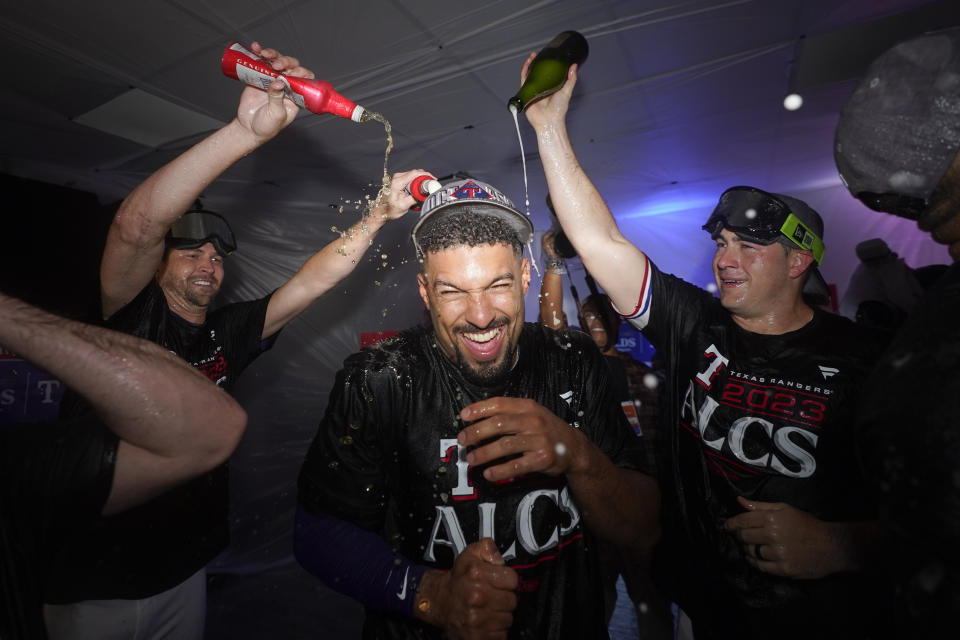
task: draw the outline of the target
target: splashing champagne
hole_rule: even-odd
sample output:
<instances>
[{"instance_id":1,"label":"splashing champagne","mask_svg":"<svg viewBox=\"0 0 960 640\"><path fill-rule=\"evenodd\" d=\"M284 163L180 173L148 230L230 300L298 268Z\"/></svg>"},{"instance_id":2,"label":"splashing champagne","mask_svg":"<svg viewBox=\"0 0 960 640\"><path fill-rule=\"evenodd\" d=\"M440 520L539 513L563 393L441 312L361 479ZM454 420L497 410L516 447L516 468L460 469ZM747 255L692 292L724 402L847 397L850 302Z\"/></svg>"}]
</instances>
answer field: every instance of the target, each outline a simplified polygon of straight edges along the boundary
<instances>
[{"instance_id":1,"label":"splashing champagne","mask_svg":"<svg viewBox=\"0 0 960 640\"><path fill-rule=\"evenodd\" d=\"M389 195L389 178L387 162L393 143L391 125L383 115L369 110L351 101L335 91L329 82L291 76L273 69L270 63L238 42L233 42L224 51L221 61L221 68L225 75L265 91L273 81L280 79L285 84L284 95L299 106L317 114L332 114L360 123L372 120L380 122L384 125L387 137L383 174L380 190L369 206L373 208L376 204Z\"/></svg>"}]
</instances>

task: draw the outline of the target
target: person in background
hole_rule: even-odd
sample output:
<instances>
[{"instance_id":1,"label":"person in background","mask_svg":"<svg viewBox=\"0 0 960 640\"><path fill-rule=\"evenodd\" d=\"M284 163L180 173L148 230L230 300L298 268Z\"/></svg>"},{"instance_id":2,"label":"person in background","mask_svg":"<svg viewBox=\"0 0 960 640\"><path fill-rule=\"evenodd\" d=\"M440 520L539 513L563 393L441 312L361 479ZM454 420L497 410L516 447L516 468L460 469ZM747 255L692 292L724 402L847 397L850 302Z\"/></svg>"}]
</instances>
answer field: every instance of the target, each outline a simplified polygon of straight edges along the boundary
<instances>
[{"instance_id":1,"label":"person in background","mask_svg":"<svg viewBox=\"0 0 960 640\"><path fill-rule=\"evenodd\" d=\"M956 612L960 610L960 559L956 543L960 536L960 489L956 478L960 464L960 303L960 43L960 26L901 42L876 58L843 108L836 132L834 152L840 175L851 194L872 209L915 220L919 228L947 247L952 263L917 303L865 384L866 392L857 422L857 442L861 462L880 508L880 521L894 545L882 566L895 578L898 589L898 637L924 638L950 637L956 634Z\"/></svg>"},{"instance_id":2,"label":"person in background","mask_svg":"<svg viewBox=\"0 0 960 640\"><path fill-rule=\"evenodd\" d=\"M614 394L634 432L642 438L647 458L647 469L654 474L656 470L657 434L659 430L660 380L652 368L617 349L621 319L606 294L592 292L580 305L579 298L575 296L581 330L589 334L603 355L609 371ZM636 623L638 636L644 638L671 638L673 625L669 604L658 595L650 579L650 568L647 562L624 562L614 549L604 547L601 554L605 570L604 587L608 603L608 618L626 619ZM567 272L565 261L556 246L557 233L551 230L544 233L542 243L545 266L540 293L540 323L556 330L567 330L566 315L562 310L563 293L562 278ZM634 608L633 612L623 614L627 593Z\"/></svg>"},{"instance_id":3,"label":"person in background","mask_svg":"<svg viewBox=\"0 0 960 640\"><path fill-rule=\"evenodd\" d=\"M42 615L42 594L53 557L53 549L79 525L102 514L110 515L127 510L222 463L234 450L246 426L247 414L230 396L165 349L141 339L58 317L0 293L0 345L51 373L88 400L95 412L81 419L52 424L20 424L0 427L0 638L7 640L39 640L46 637Z\"/></svg>"},{"instance_id":4,"label":"person in background","mask_svg":"<svg viewBox=\"0 0 960 640\"><path fill-rule=\"evenodd\" d=\"M653 560L661 588L691 619L695 638L862 638L884 631L882 603L890 597L883 583L866 574L880 545L876 515L856 469L852 429L861 384L879 349L877 341L848 320L807 304L803 291L823 293L825 286L816 269L824 254L822 219L806 202L744 185L726 190L703 227L715 244L713 268L719 298L658 270L646 254L622 235L609 209L577 160L566 130L566 112L578 75L574 64L561 90L526 107L527 119L533 127L558 219L585 266L622 314L650 340L667 362L660 474L663 532Z\"/></svg>"},{"instance_id":5,"label":"person in background","mask_svg":"<svg viewBox=\"0 0 960 640\"><path fill-rule=\"evenodd\" d=\"M617 349L621 319L606 294L597 292L590 295L581 303L577 300L580 329L589 335L602 353L611 372L615 395L635 432L645 438L644 445L648 455L649 469L656 469L656 463L653 457L659 414L659 395L660 379L652 368L629 355ZM554 247L555 231L547 231L542 237L542 245L545 258L545 268L540 291L540 323L557 330L568 329L566 315L562 310L563 293L562 278L567 272L565 262Z\"/></svg>"},{"instance_id":6,"label":"person in background","mask_svg":"<svg viewBox=\"0 0 960 640\"><path fill-rule=\"evenodd\" d=\"M213 308L225 274L225 260L238 246L228 222L216 213L200 210L186 211L221 173L274 137L294 120L300 108L283 94L284 83L277 79L265 91L249 86L241 92L236 118L148 177L123 200L109 229L100 269L102 314L111 328L144 338L170 349L229 392L244 368L271 346L276 334L314 301L352 271L378 231L391 219L399 218L416 202L403 188L423 170L394 174L388 188L352 228L308 259L290 279L262 298ZM206 608L206 565L227 546L229 540L227 469L225 465L126 513L99 520L79 531L64 546L47 585L45 613L49 634L56 640L175 637L184 640L203 638ZM253 50L287 75L312 78L313 73L294 58L253 43Z\"/></svg>"},{"instance_id":7,"label":"person in background","mask_svg":"<svg viewBox=\"0 0 960 640\"><path fill-rule=\"evenodd\" d=\"M889 247L882 238L873 238L857 243L856 252L859 262L851 276L839 307L839 313L852 320L882 330L891 332L898 327L906 316L917 304L923 293L923 288L913 269Z\"/></svg>"},{"instance_id":8,"label":"person in background","mask_svg":"<svg viewBox=\"0 0 960 640\"><path fill-rule=\"evenodd\" d=\"M433 322L403 332L346 360L300 474L295 549L300 564L335 589L366 604L365 638L603 638L607 636L597 553L598 540L635 554L647 551L657 536L658 489L652 477L643 473L643 450L609 391L607 371L593 342L579 332L558 332L524 321L524 298L530 283L530 265L522 250L534 232L529 221L502 193L481 181L469 179L448 184L425 200L412 237L420 260L419 291Z\"/></svg>"}]
</instances>

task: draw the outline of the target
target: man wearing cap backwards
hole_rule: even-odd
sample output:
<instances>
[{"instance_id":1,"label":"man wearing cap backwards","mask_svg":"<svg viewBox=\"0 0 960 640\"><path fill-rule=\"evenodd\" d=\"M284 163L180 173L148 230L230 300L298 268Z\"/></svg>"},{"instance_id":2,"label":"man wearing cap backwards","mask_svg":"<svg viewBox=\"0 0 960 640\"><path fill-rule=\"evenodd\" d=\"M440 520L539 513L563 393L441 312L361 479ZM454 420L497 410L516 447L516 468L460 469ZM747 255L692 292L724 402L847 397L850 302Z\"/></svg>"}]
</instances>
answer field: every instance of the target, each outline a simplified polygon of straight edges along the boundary
<instances>
[{"instance_id":1,"label":"man wearing cap backwards","mask_svg":"<svg viewBox=\"0 0 960 640\"><path fill-rule=\"evenodd\" d=\"M451 183L426 199L412 238L422 263L418 290L430 314L431 326L416 327L347 359L332 390L328 408L301 470L295 548L299 562L333 588L361 600L368 610L364 638L605 638L606 632L595 539L636 551L647 549L656 536L658 493L654 479L642 473L643 451L612 396L602 357L587 335L554 331L524 320L524 298L530 283L530 264L521 254L534 229L502 193L478 180Z\"/></svg>"},{"instance_id":2,"label":"man wearing cap backwards","mask_svg":"<svg viewBox=\"0 0 960 640\"><path fill-rule=\"evenodd\" d=\"M953 261L941 279L921 299L870 376L857 426L858 447L863 466L880 505L880 520L895 546L884 565L898 581L900 637L950 637L956 635L956 615L960 608L960 559L956 552L960 533L960 489L957 480L960 463L960 156L960 26L899 43L875 60L842 111L835 139L835 157L840 174L851 193L871 208L912 219L938 242L947 245Z\"/></svg>"},{"instance_id":3,"label":"man wearing cap backwards","mask_svg":"<svg viewBox=\"0 0 960 640\"><path fill-rule=\"evenodd\" d=\"M102 312L108 326L162 344L229 391L243 369L270 345L269 341L286 324L351 271L375 234L388 220L402 216L416 201L402 188L422 170L393 175L389 193L347 233L310 258L290 280L263 298L210 310L224 277L224 257L237 247L226 220L211 212L195 211L184 214L201 192L227 168L277 134L296 117L299 108L283 94L283 82L275 81L266 92L248 87L241 94L237 118L150 176L123 201L110 227L101 265ZM179 640L203 637L206 582L204 568L228 543L227 469L222 467L125 514L103 519L72 537L59 556L46 596L45 617L52 638L151 638L167 633ZM296 59L253 44L254 50L272 62L273 68L298 77L314 77Z\"/></svg>"},{"instance_id":4,"label":"man wearing cap backwards","mask_svg":"<svg viewBox=\"0 0 960 640\"><path fill-rule=\"evenodd\" d=\"M877 348L851 321L809 306L802 293L823 285L815 266L823 258L822 223L815 211L799 200L749 187L727 189L704 227L717 244L712 264L720 299L663 272L621 234L606 204L578 163L566 132L565 116L576 78L574 65L562 90L529 106L525 113L535 132L558 219L586 267L629 321L649 338L667 362L660 474L663 534L653 559L659 585L690 617L696 638L865 637L883 613L882 586L860 573L878 530L856 470L852 431L857 390Z\"/></svg>"}]
</instances>

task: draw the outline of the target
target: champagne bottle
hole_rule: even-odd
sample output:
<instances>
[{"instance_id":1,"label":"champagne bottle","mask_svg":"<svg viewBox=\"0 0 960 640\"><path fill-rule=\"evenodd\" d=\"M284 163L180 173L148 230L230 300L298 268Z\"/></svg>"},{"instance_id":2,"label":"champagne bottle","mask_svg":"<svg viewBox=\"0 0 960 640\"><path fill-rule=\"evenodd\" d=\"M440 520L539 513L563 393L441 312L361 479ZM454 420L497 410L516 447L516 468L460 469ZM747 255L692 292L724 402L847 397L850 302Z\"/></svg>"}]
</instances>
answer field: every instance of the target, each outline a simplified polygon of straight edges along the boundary
<instances>
[{"instance_id":1,"label":"champagne bottle","mask_svg":"<svg viewBox=\"0 0 960 640\"><path fill-rule=\"evenodd\" d=\"M224 74L252 86L265 90L277 78L285 83L284 91L286 96L299 106L318 114L332 114L359 122L367 120L365 109L349 100L335 91L329 82L291 76L273 69L270 63L237 42L229 44L222 57L221 67Z\"/></svg>"},{"instance_id":2,"label":"champagne bottle","mask_svg":"<svg viewBox=\"0 0 960 640\"><path fill-rule=\"evenodd\" d=\"M509 109L514 112L523 111L531 102L556 92L564 85L571 64L582 65L588 55L588 45L586 39L577 31L565 31L556 36L535 57L529 68L527 78L518 92L508 102Z\"/></svg>"}]
</instances>

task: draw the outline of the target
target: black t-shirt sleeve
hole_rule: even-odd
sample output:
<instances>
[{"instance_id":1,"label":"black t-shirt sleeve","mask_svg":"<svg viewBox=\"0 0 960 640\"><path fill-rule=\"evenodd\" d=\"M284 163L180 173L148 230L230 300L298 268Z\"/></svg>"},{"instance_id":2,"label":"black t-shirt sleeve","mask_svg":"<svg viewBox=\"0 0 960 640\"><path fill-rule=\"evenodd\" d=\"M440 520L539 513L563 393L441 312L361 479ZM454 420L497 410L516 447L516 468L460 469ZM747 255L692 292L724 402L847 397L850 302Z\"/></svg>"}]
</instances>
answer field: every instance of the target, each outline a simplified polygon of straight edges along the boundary
<instances>
[{"instance_id":1,"label":"black t-shirt sleeve","mask_svg":"<svg viewBox=\"0 0 960 640\"><path fill-rule=\"evenodd\" d=\"M347 368L339 372L328 402L326 412L304 461L298 480L298 498L302 506L314 514L331 516L351 521L366 529L377 531L382 526L384 517L385 475L384 444L378 411L383 408L374 405L388 401L384 394L378 394L376 404L369 386L369 377L377 374L364 370L362 365L350 366L351 360L358 361L356 356L348 361Z\"/></svg>"},{"instance_id":2,"label":"black t-shirt sleeve","mask_svg":"<svg viewBox=\"0 0 960 640\"><path fill-rule=\"evenodd\" d=\"M681 341L692 334L697 323L703 320L703 316L718 304L716 299L707 292L675 276L662 273L652 262L648 262L651 284L650 314L645 326L638 326L635 322L631 321L657 349L663 349L669 342L672 337Z\"/></svg>"}]
</instances>

